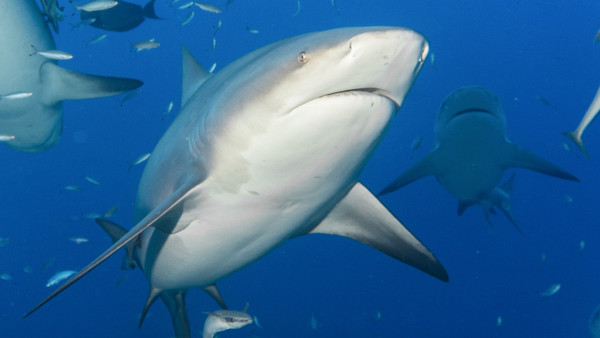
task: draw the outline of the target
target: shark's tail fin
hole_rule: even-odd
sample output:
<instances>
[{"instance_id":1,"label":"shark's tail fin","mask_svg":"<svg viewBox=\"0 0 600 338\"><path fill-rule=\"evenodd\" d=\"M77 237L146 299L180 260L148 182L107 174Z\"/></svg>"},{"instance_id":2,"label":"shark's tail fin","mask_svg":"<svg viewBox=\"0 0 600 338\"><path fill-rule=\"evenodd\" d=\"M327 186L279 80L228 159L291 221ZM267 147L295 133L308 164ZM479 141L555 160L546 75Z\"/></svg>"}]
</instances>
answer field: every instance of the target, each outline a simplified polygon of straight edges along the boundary
<instances>
[{"instance_id":1,"label":"shark's tail fin","mask_svg":"<svg viewBox=\"0 0 600 338\"><path fill-rule=\"evenodd\" d=\"M562 134L568 138L574 143L578 146L578 147L586 156L586 157L590 158L589 154L586 149L584 145L581 136L583 136L575 131L571 131L569 132L563 132Z\"/></svg>"},{"instance_id":2,"label":"shark's tail fin","mask_svg":"<svg viewBox=\"0 0 600 338\"><path fill-rule=\"evenodd\" d=\"M155 0L150 0L143 8L143 16L147 18L156 19L163 19L159 17L158 17L155 11Z\"/></svg>"}]
</instances>

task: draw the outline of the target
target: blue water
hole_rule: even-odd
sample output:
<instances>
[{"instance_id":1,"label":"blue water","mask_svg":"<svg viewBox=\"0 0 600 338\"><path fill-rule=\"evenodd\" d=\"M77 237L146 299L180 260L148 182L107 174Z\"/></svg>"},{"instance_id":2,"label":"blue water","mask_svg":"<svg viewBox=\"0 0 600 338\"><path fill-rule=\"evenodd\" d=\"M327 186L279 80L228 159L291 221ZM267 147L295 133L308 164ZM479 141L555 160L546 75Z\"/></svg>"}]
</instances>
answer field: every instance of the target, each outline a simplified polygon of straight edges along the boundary
<instances>
[{"instance_id":1,"label":"blue water","mask_svg":"<svg viewBox=\"0 0 600 338\"><path fill-rule=\"evenodd\" d=\"M81 268L111 244L109 238L84 214L105 212L116 204L120 208L112 219L130 227L135 193L144 165L128 170L130 161L152 149L178 111L180 96L180 44L185 43L206 68L217 62L217 70L259 46L301 33L344 26L389 25L411 27L428 37L435 63L427 62L388 133L360 178L368 188L378 191L429 151L434 144L433 123L442 99L458 87L475 84L485 86L498 95L506 112L509 139L577 175L582 183L573 183L518 169L513 194L513 212L525 235L520 235L502 214L493 217L494 227L487 225L478 206L457 217L456 202L433 177L425 178L381 199L438 257L451 276L446 284L361 244L342 238L312 235L290 241L262 259L219 282L219 288L232 309L241 309L247 301L262 325L222 333L221 337L586 337L589 316L600 303L598 261L600 257L599 194L600 125L594 122L583 136L592 160L585 158L560 132L575 129L600 84L600 46L593 43L599 23L600 1L577 1L466 1L335 0L336 10L329 1L302 0L297 14L297 0L235 0L222 15L198 11L189 26L179 27L190 10L177 11L165 0L157 0L157 12L166 20L148 20L131 32L111 33L104 41L86 48L86 41L105 32L88 26L71 31L68 23L78 22L66 0L67 15L56 38L58 49L72 53L75 59L59 64L75 71L137 78L146 82L140 95L120 105L121 97L65 102L63 137L55 147L41 154L27 154L0 147L2 198L0 236L11 241L0 249L0 273L11 273L13 280L0 280L0 325L2 337L169 337L174 334L164 305L157 301L140 330L136 324L149 288L141 271L120 271L121 254L117 255L24 321L20 316L52 291L44 285L56 271ZM217 310L217 305L201 290L191 290L186 298L193 336L199 337L206 311ZM132 53L129 44L154 37L162 45L155 50ZM563 287L554 296L543 298L538 294L557 282ZM413 153L409 145L417 137L423 137L422 147ZM216 49L211 52L213 31L220 18ZM161 116L171 100L176 107L166 119ZM77 235L90 240L78 245L68 239ZM557 106L555 110L536 99L538 94ZM64 191L66 185L81 185L82 192ZM99 180L99 187L86 181L84 175ZM318 321L317 329L310 328L311 315ZM224 8L225 0L212 2ZM252 35L246 27L261 31ZM564 150L564 142L574 151Z\"/></svg>"}]
</instances>

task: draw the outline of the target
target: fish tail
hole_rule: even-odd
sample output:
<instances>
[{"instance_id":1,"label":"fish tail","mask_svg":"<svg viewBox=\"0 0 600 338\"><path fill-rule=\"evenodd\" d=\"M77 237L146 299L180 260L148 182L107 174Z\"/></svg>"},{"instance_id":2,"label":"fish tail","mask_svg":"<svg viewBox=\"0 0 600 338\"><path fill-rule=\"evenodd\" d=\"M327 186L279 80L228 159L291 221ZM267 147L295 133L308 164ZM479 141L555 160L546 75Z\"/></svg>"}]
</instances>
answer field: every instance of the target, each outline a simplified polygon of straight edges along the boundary
<instances>
[{"instance_id":1,"label":"fish tail","mask_svg":"<svg viewBox=\"0 0 600 338\"><path fill-rule=\"evenodd\" d=\"M575 131L572 131L568 132L563 132L562 134L568 138L579 147L579 148L586 156L586 157L590 158L589 154L586 149L583 143L581 136L581 134L579 134Z\"/></svg>"}]
</instances>

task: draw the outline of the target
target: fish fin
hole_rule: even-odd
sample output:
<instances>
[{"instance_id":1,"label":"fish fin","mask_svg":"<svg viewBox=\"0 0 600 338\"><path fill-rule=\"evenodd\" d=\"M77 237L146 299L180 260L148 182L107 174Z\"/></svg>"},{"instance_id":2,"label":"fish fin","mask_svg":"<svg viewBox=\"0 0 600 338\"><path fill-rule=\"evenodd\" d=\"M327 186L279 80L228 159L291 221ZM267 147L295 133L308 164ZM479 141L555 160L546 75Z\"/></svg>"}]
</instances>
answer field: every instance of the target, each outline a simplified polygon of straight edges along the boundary
<instances>
[{"instance_id":1,"label":"fish fin","mask_svg":"<svg viewBox=\"0 0 600 338\"><path fill-rule=\"evenodd\" d=\"M242 311L242 312L247 313L247 312L249 308L249 302L247 302L243 310Z\"/></svg>"},{"instance_id":2,"label":"fish fin","mask_svg":"<svg viewBox=\"0 0 600 338\"><path fill-rule=\"evenodd\" d=\"M96 218L95 220L97 224L101 226L103 230L107 233L113 242L113 244L123 237L127 232L127 230L113 222L100 218ZM137 240L133 240L125 246L127 263L123 262L122 269L126 267L130 269L134 269L136 265L134 257L135 247L137 244Z\"/></svg>"},{"instance_id":3,"label":"fish fin","mask_svg":"<svg viewBox=\"0 0 600 338\"><path fill-rule=\"evenodd\" d=\"M143 8L142 12L144 17L154 19L163 19L159 17L158 17L155 11L155 0L150 0Z\"/></svg>"},{"instance_id":4,"label":"fish fin","mask_svg":"<svg viewBox=\"0 0 600 338\"><path fill-rule=\"evenodd\" d=\"M551 176L567 180L579 182L578 178L546 160L519 146L508 143L507 157L503 167L507 168L514 167L527 169L535 171Z\"/></svg>"},{"instance_id":5,"label":"fish fin","mask_svg":"<svg viewBox=\"0 0 600 338\"><path fill-rule=\"evenodd\" d=\"M442 265L428 249L367 189L362 184L357 183L344 198L340 201L320 224L309 233L315 233L336 235L350 238L372 247L392 257L421 270L443 281L449 281L448 274Z\"/></svg>"},{"instance_id":6,"label":"fish fin","mask_svg":"<svg viewBox=\"0 0 600 338\"><path fill-rule=\"evenodd\" d=\"M462 200L459 200L458 203L457 211L457 215L460 216L463 214L466 209L473 205L473 203Z\"/></svg>"},{"instance_id":7,"label":"fish fin","mask_svg":"<svg viewBox=\"0 0 600 338\"><path fill-rule=\"evenodd\" d=\"M187 293L187 290L171 290L169 291L165 291L160 294L161 299L165 304L171 316L176 338L190 338L191 336L187 311L185 301L185 297Z\"/></svg>"},{"instance_id":8,"label":"fish fin","mask_svg":"<svg viewBox=\"0 0 600 338\"><path fill-rule=\"evenodd\" d=\"M439 153L437 149L435 149L398 177L391 183L378 193L378 196L384 195L397 190L402 187L411 183L423 177L431 175L438 175L440 171L438 167L439 158Z\"/></svg>"},{"instance_id":9,"label":"fish fin","mask_svg":"<svg viewBox=\"0 0 600 338\"><path fill-rule=\"evenodd\" d=\"M582 135L577 133L576 131L572 131L570 132L563 132L562 134L571 140L571 141L577 145L580 150L584 153L586 157L590 158L590 156L586 149L584 145L581 137Z\"/></svg>"},{"instance_id":10,"label":"fish fin","mask_svg":"<svg viewBox=\"0 0 600 338\"><path fill-rule=\"evenodd\" d=\"M211 284L213 285L206 286L202 288L205 292L209 294L219 305L222 309L227 310L228 308L217 287L216 284Z\"/></svg>"},{"instance_id":11,"label":"fish fin","mask_svg":"<svg viewBox=\"0 0 600 338\"><path fill-rule=\"evenodd\" d=\"M151 226L152 226L160 219L167 214L175 207L179 205L192 191L189 186L183 185L148 214L122 237L99 256L58 288L31 310L23 316L26 318L42 306L62 292L80 279L99 265L123 247L132 241L136 240L139 235ZM189 184L194 183L190 181Z\"/></svg>"},{"instance_id":12,"label":"fish fin","mask_svg":"<svg viewBox=\"0 0 600 338\"><path fill-rule=\"evenodd\" d=\"M186 46L182 44L182 96L181 107L183 107L202 84L212 75L202 67L194 57Z\"/></svg>"},{"instance_id":13,"label":"fish fin","mask_svg":"<svg viewBox=\"0 0 600 338\"><path fill-rule=\"evenodd\" d=\"M41 80L44 85L43 99L45 104L50 105L54 104L63 100L70 100L96 98L116 95L136 89L143 85L142 81L124 78L99 76L80 73L71 71L63 68L51 62L45 62L40 69L40 74Z\"/></svg>"},{"instance_id":14,"label":"fish fin","mask_svg":"<svg viewBox=\"0 0 600 338\"><path fill-rule=\"evenodd\" d=\"M163 290L157 288L151 287L142 311L138 325L138 328L142 328L141 327L149 309L151 305L155 302L157 298L163 291Z\"/></svg>"}]
</instances>

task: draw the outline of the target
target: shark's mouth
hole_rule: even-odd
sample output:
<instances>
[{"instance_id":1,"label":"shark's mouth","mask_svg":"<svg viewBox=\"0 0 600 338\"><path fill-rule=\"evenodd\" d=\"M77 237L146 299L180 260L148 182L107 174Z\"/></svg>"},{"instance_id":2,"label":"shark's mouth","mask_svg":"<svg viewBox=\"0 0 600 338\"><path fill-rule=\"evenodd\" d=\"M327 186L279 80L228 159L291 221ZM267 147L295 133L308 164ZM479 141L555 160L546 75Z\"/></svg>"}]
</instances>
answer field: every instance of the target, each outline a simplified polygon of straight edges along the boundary
<instances>
[{"instance_id":1,"label":"shark's mouth","mask_svg":"<svg viewBox=\"0 0 600 338\"><path fill-rule=\"evenodd\" d=\"M481 113L488 114L492 116L496 116L493 113L487 110L475 108L469 108L457 112L453 115L451 119L454 119L462 115L473 113Z\"/></svg>"},{"instance_id":2,"label":"shark's mouth","mask_svg":"<svg viewBox=\"0 0 600 338\"><path fill-rule=\"evenodd\" d=\"M390 101L395 105L395 109L398 110L400 106L400 102L389 94L389 92L379 88L373 88L368 87L364 88L359 88L340 91L327 94L320 97L319 98L352 94L353 95L362 95L367 94L376 95L384 98Z\"/></svg>"}]
</instances>

